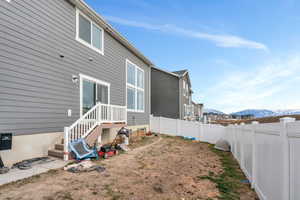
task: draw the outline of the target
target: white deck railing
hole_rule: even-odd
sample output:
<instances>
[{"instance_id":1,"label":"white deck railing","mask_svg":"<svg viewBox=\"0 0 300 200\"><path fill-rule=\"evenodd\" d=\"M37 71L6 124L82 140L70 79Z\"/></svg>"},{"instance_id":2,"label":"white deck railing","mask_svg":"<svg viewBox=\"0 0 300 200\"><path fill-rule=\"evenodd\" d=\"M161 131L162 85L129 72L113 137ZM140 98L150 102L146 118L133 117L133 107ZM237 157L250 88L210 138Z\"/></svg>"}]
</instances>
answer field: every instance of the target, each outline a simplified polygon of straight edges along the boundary
<instances>
[{"instance_id":1,"label":"white deck railing","mask_svg":"<svg viewBox=\"0 0 300 200\"><path fill-rule=\"evenodd\" d=\"M118 106L116 105L104 104L99 103L93 107L79 119L69 127L65 127L64 132L64 153L65 151L64 159L67 160L68 158L68 152L69 154L68 146L70 142L77 140L81 138L85 138L96 126L101 124L102 123L112 123L121 122L126 123L127 121L127 113L126 106Z\"/></svg>"}]
</instances>

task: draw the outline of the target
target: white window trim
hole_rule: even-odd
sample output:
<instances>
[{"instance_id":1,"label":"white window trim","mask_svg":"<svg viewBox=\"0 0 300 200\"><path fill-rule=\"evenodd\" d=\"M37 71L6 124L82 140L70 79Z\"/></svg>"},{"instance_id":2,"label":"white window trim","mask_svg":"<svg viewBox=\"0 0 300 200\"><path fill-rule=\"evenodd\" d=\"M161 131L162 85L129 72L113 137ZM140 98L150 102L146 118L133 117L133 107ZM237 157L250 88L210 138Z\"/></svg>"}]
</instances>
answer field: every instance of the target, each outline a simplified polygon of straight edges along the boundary
<instances>
[{"instance_id":1,"label":"white window trim","mask_svg":"<svg viewBox=\"0 0 300 200\"><path fill-rule=\"evenodd\" d=\"M186 84L186 92L185 90L187 98L189 98L189 86L190 85Z\"/></svg>"},{"instance_id":2,"label":"white window trim","mask_svg":"<svg viewBox=\"0 0 300 200\"><path fill-rule=\"evenodd\" d=\"M184 117L193 117L194 115L194 106L193 105L185 104L184 105Z\"/></svg>"},{"instance_id":3,"label":"white window trim","mask_svg":"<svg viewBox=\"0 0 300 200\"><path fill-rule=\"evenodd\" d=\"M83 74L79 74L80 84L80 118L83 114L82 110L83 102L83 80L85 80L97 83L98 84L103 85L108 87L108 103L110 106L110 83L94 78Z\"/></svg>"},{"instance_id":4,"label":"white window trim","mask_svg":"<svg viewBox=\"0 0 300 200\"><path fill-rule=\"evenodd\" d=\"M103 55L104 55L104 33L105 35L104 29L99 26L92 20L77 8L76 9L76 40L86 46ZM79 37L79 14L81 15L89 21L90 21L91 25L91 44L90 44L83 40ZM101 41L102 39L101 46L101 50L96 48L92 45L93 43L93 25L94 25L102 31L102 36Z\"/></svg>"},{"instance_id":5,"label":"white window trim","mask_svg":"<svg viewBox=\"0 0 300 200\"><path fill-rule=\"evenodd\" d=\"M144 70L132 62L128 59L126 59L126 65L125 63L126 69L126 108L127 106L128 108L127 95L127 90L128 86L134 89L135 91L135 109L129 109L127 108L128 113L129 112L144 113L145 111L145 99L146 101L145 94L145 86L146 88L145 81L145 74ZM127 71L128 63L129 63L134 66L135 66L136 70L135 71L135 85L133 85L129 83L127 83L128 77ZM143 92L144 94L144 102L143 110L138 110L137 107L137 92L138 90ZM137 86L137 69L141 70L143 73L143 78L144 84L143 82L144 88L141 88Z\"/></svg>"},{"instance_id":6,"label":"white window trim","mask_svg":"<svg viewBox=\"0 0 300 200\"><path fill-rule=\"evenodd\" d=\"M186 95L186 91L185 93L186 89L186 84L184 79L183 82L183 95L185 98Z\"/></svg>"}]
</instances>

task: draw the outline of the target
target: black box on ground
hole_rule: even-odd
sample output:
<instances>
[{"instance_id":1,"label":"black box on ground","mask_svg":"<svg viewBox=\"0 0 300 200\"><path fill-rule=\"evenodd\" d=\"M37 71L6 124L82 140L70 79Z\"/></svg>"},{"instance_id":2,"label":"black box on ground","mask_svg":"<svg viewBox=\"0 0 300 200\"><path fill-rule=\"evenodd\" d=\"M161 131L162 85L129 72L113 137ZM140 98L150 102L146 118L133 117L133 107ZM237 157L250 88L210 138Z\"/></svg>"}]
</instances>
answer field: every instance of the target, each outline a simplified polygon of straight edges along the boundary
<instances>
[{"instance_id":1,"label":"black box on ground","mask_svg":"<svg viewBox=\"0 0 300 200\"><path fill-rule=\"evenodd\" d=\"M12 133L0 133L0 151L3 150L11 150L12 146Z\"/></svg>"}]
</instances>

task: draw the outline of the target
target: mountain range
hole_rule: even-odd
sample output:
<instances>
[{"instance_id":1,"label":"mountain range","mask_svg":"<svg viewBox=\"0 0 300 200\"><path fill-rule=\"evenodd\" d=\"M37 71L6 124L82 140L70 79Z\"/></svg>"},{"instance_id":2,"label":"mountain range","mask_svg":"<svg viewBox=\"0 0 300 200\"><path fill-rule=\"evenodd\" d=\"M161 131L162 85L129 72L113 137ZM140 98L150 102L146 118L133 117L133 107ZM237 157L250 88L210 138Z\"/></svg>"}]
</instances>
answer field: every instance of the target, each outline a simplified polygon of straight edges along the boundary
<instances>
[{"instance_id":1,"label":"mountain range","mask_svg":"<svg viewBox=\"0 0 300 200\"><path fill-rule=\"evenodd\" d=\"M232 115L253 115L255 118L259 118L273 116L291 115L300 115L300 110L296 110L291 109L287 110L276 110L258 109L247 109L238 112L230 113ZM226 114L222 112L214 109L205 109L204 112L207 113L224 114Z\"/></svg>"},{"instance_id":2,"label":"mountain range","mask_svg":"<svg viewBox=\"0 0 300 200\"><path fill-rule=\"evenodd\" d=\"M204 113L210 113L217 114L221 115L222 114L226 114L222 112L214 109L204 109Z\"/></svg>"}]
</instances>

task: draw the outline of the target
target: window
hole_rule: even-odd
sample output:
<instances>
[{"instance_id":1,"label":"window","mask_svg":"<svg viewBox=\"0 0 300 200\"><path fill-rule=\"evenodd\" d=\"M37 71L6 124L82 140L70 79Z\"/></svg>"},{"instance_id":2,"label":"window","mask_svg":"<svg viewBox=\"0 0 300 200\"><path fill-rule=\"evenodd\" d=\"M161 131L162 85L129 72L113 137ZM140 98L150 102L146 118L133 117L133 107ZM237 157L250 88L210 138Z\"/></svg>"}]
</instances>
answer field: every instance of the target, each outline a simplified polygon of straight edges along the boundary
<instances>
[{"instance_id":1,"label":"window","mask_svg":"<svg viewBox=\"0 0 300 200\"><path fill-rule=\"evenodd\" d=\"M189 97L189 87L187 83L186 86L186 96Z\"/></svg>"},{"instance_id":2,"label":"window","mask_svg":"<svg viewBox=\"0 0 300 200\"><path fill-rule=\"evenodd\" d=\"M144 112L145 107L145 103L144 78L144 71L136 65L128 60L126 60L127 80L127 107L128 111L135 112Z\"/></svg>"},{"instance_id":3,"label":"window","mask_svg":"<svg viewBox=\"0 0 300 200\"><path fill-rule=\"evenodd\" d=\"M134 87L136 80L136 72L135 74L136 69L135 65L131 64L132 63L127 62L127 83L133 85Z\"/></svg>"},{"instance_id":4,"label":"window","mask_svg":"<svg viewBox=\"0 0 300 200\"><path fill-rule=\"evenodd\" d=\"M79 15L79 38L90 44L91 42L91 22L84 17L80 14Z\"/></svg>"},{"instance_id":5,"label":"window","mask_svg":"<svg viewBox=\"0 0 300 200\"><path fill-rule=\"evenodd\" d=\"M109 95L108 92L109 89L107 85L105 85L97 84L97 102L100 102L104 104L108 104L109 103L108 100Z\"/></svg>"},{"instance_id":6,"label":"window","mask_svg":"<svg viewBox=\"0 0 300 200\"><path fill-rule=\"evenodd\" d=\"M136 100L135 95L135 89L130 87L131 86L127 86L127 108L131 110L135 110L135 98Z\"/></svg>"},{"instance_id":7,"label":"window","mask_svg":"<svg viewBox=\"0 0 300 200\"><path fill-rule=\"evenodd\" d=\"M104 32L102 28L101 28L86 16L77 9L76 12L76 23L77 27L76 40L87 46L100 53L103 55L104 53L104 48L103 50L104 42Z\"/></svg>"},{"instance_id":8,"label":"window","mask_svg":"<svg viewBox=\"0 0 300 200\"><path fill-rule=\"evenodd\" d=\"M194 109L193 105L190 105L184 104L184 116L186 117L195 115L194 114Z\"/></svg>"},{"instance_id":9,"label":"window","mask_svg":"<svg viewBox=\"0 0 300 200\"><path fill-rule=\"evenodd\" d=\"M186 84L184 79L183 81L183 96L187 95L186 94Z\"/></svg>"},{"instance_id":10,"label":"window","mask_svg":"<svg viewBox=\"0 0 300 200\"><path fill-rule=\"evenodd\" d=\"M144 72L141 70L137 68L137 86L140 88L144 89Z\"/></svg>"},{"instance_id":11,"label":"window","mask_svg":"<svg viewBox=\"0 0 300 200\"><path fill-rule=\"evenodd\" d=\"M144 91L138 90L137 91L137 110L142 111L144 110Z\"/></svg>"}]
</instances>

